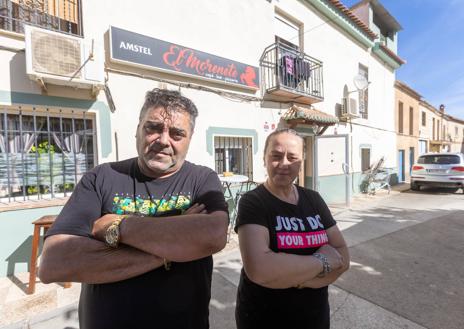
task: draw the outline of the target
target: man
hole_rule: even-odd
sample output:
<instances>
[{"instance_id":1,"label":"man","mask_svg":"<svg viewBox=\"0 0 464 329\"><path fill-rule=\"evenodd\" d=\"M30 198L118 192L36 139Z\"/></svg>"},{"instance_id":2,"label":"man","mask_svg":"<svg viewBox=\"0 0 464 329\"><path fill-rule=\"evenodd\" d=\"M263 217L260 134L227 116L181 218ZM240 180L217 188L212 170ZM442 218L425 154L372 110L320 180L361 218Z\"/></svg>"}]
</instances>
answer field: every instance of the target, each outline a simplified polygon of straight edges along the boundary
<instances>
[{"instance_id":1,"label":"man","mask_svg":"<svg viewBox=\"0 0 464 329\"><path fill-rule=\"evenodd\" d=\"M178 92L155 89L147 93L145 102L140 113L136 136L138 158L97 166L83 177L47 235L44 246L39 272L39 276L43 282L82 282L79 310L80 329L129 328L209 328L208 317L212 271L212 254L225 247L228 221L227 208L217 174L209 168L195 165L185 160L198 112L194 104Z\"/></svg>"}]
</instances>

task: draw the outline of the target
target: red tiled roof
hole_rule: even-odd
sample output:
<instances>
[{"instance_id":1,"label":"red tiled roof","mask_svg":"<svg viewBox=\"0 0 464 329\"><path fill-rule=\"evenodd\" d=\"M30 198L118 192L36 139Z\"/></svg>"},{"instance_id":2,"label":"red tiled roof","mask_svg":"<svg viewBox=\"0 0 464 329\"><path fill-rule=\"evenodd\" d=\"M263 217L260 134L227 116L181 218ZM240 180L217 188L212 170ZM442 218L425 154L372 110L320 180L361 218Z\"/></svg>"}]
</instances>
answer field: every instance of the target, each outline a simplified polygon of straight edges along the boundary
<instances>
[{"instance_id":1,"label":"red tiled roof","mask_svg":"<svg viewBox=\"0 0 464 329\"><path fill-rule=\"evenodd\" d=\"M406 61L401 58L392 51L387 47L381 44L380 43L380 48L392 58L397 62L402 65L406 63Z\"/></svg>"},{"instance_id":2,"label":"red tiled roof","mask_svg":"<svg viewBox=\"0 0 464 329\"><path fill-rule=\"evenodd\" d=\"M281 116L285 120L289 120L302 119L306 121L315 122L320 124L331 125L339 122L338 118L334 116L316 109L312 107L306 107L294 104Z\"/></svg>"},{"instance_id":3,"label":"red tiled roof","mask_svg":"<svg viewBox=\"0 0 464 329\"><path fill-rule=\"evenodd\" d=\"M375 33L363 22L347 7L340 1L338 0L326 0L344 14L354 23L366 33L368 37L372 40L374 40L377 38L377 34Z\"/></svg>"}]
</instances>

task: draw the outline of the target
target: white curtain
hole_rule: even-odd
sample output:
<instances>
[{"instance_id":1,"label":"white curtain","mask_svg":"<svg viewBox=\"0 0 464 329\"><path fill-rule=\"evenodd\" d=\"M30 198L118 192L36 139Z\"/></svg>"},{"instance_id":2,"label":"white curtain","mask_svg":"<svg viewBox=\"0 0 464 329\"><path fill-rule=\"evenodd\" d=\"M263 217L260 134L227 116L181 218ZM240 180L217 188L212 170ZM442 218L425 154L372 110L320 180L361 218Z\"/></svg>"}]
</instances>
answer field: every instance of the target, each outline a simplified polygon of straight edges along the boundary
<instances>
[{"instance_id":1,"label":"white curtain","mask_svg":"<svg viewBox=\"0 0 464 329\"><path fill-rule=\"evenodd\" d=\"M20 152L28 153L32 147L34 143L36 138L36 134L32 133L23 133L23 136L17 135L8 141L8 153L22 153ZM5 140L3 135L0 135L0 149L1 153L7 153L6 145Z\"/></svg>"},{"instance_id":2,"label":"white curtain","mask_svg":"<svg viewBox=\"0 0 464 329\"><path fill-rule=\"evenodd\" d=\"M55 133L53 131L52 136L53 134L53 139L55 143L58 147L64 154L69 155L75 153L81 153L83 145L82 141L83 137L78 134L80 133L75 133L62 139Z\"/></svg>"}]
</instances>

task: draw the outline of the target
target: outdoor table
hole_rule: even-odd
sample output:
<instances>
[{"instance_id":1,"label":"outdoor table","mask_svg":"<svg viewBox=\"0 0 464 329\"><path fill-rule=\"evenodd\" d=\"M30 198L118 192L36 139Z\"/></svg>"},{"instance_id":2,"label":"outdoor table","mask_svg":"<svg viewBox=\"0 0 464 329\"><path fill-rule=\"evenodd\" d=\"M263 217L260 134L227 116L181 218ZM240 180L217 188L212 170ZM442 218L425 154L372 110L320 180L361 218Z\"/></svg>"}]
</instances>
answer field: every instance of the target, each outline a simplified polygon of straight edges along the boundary
<instances>
[{"instance_id":1,"label":"outdoor table","mask_svg":"<svg viewBox=\"0 0 464 329\"><path fill-rule=\"evenodd\" d=\"M230 188L232 184L237 183L243 183L248 181L249 179L247 176L243 175L237 175L225 176L222 174L218 174L220 180L226 189L224 192L225 194L226 190L229 194L229 196L233 198L233 196L232 192Z\"/></svg>"}]
</instances>

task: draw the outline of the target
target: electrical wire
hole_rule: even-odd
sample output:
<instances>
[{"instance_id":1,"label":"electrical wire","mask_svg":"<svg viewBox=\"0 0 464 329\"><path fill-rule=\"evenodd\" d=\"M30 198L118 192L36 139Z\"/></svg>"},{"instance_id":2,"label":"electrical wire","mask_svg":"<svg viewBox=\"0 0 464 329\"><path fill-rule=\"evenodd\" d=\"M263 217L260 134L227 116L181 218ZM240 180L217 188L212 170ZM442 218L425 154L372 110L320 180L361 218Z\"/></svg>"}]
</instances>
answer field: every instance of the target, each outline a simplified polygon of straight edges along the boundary
<instances>
[{"instance_id":1,"label":"electrical wire","mask_svg":"<svg viewBox=\"0 0 464 329\"><path fill-rule=\"evenodd\" d=\"M378 127L371 126L359 123L353 122L350 123L353 125L355 125L369 128L373 129L387 132L394 133L396 134L397 132L395 130L391 130Z\"/></svg>"},{"instance_id":2,"label":"electrical wire","mask_svg":"<svg viewBox=\"0 0 464 329\"><path fill-rule=\"evenodd\" d=\"M231 101L236 102L242 103L247 102L261 102L264 100L262 98L258 97L240 94L232 92L228 92L192 83L186 83L178 82L171 80L164 79L142 74L121 70L106 67L106 71L140 78L152 80L177 86L181 88L188 88L207 92L211 92Z\"/></svg>"}]
</instances>

